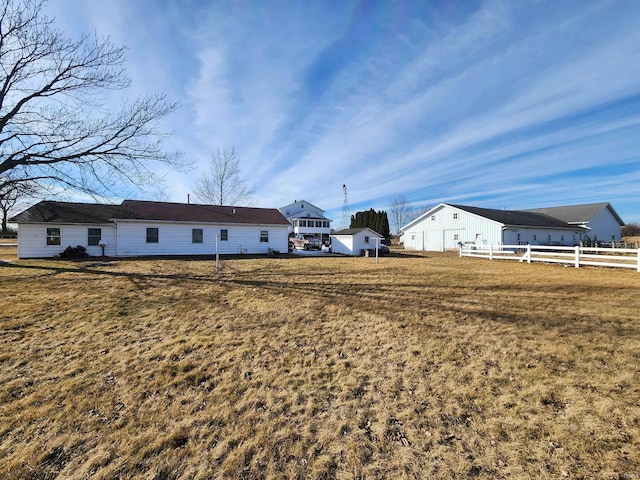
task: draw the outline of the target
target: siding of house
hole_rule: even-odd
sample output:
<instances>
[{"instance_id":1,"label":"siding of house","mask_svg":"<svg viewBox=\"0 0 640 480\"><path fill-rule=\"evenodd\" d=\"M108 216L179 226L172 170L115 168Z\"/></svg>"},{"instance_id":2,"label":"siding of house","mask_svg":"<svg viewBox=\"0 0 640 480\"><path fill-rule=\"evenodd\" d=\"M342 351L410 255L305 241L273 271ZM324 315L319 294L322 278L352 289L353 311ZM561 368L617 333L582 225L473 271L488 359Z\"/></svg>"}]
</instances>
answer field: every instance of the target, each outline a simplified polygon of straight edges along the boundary
<instances>
[{"instance_id":1,"label":"siding of house","mask_svg":"<svg viewBox=\"0 0 640 480\"><path fill-rule=\"evenodd\" d=\"M257 254L264 254L271 248L286 253L288 246L287 225L256 225L214 225L208 224L125 221L119 220L118 225L118 243L117 256L174 255L211 255L216 253L216 240L214 236L218 235L218 253L223 254L236 254L240 253ZM146 238L147 228L158 228L158 243L147 243ZM203 243L192 243L192 229L203 229ZM268 231L268 242L260 242L260 233L263 229ZM228 240L222 242L220 235L222 229L226 229L228 233Z\"/></svg>"},{"instance_id":2,"label":"siding of house","mask_svg":"<svg viewBox=\"0 0 640 480\"><path fill-rule=\"evenodd\" d=\"M19 233L18 258L37 258L54 257L61 253L69 246L75 247L80 245L86 248L89 255L98 256L102 254L102 249L98 246L88 246L88 228L101 228L102 241L106 243L105 254L109 256L116 254L116 245L115 226L111 224L103 225L98 224L82 225L73 225L42 223L41 224L19 224ZM60 245L47 245L47 228L60 228L61 238Z\"/></svg>"}]
</instances>

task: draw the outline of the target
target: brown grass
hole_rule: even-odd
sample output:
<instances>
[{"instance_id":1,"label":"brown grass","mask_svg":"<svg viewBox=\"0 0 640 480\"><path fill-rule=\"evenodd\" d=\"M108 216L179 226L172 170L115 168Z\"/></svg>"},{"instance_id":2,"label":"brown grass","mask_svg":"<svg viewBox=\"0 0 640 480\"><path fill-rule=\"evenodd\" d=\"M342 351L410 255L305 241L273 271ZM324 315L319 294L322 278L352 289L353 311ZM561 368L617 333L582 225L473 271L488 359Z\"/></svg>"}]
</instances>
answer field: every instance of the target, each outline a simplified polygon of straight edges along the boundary
<instances>
[{"instance_id":1,"label":"brown grass","mask_svg":"<svg viewBox=\"0 0 640 480\"><path fill-rule=\"evenodd\" d=\"M385 478L640 478L640 274L632 271L499 262L438 254L420 255L398 254L375 261L367 258L272 258L223 260L223 270L216 274L212 260L24 261L0 265L0 479L104 478L372 479Z\"/></svg>"}]
</instances>

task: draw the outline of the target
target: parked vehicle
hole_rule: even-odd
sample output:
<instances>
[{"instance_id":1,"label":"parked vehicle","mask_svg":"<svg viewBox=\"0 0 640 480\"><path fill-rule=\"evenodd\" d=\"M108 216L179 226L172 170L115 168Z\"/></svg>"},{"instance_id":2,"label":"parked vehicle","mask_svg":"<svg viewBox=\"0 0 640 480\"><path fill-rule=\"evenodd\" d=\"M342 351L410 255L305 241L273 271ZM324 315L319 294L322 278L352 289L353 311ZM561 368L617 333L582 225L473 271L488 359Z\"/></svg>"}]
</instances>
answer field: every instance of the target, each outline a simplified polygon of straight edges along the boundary
<instances>
[{"instance_id":1,"label":"parked vehicle","mask_svg":"<svg viewBox=\"0 0 640 480\"><path fill-rule=\"evenodd\" d=\"M294 248L307 250L314 249L320 250L322 246L322 243L320 239L312 235L299 234L294 237L291 240Z\"/></svg>"}]
</instances>

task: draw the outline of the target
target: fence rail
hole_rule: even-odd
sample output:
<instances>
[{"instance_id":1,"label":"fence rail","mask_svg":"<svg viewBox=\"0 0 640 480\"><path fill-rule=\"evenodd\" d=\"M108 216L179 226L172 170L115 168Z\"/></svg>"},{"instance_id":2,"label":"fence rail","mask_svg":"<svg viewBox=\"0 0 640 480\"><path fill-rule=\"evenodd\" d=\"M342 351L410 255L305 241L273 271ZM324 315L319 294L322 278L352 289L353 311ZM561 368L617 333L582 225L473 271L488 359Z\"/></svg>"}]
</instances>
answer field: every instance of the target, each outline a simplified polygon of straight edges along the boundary
<instances>
[{"instance_id":1,"label":"fence rail","mask_svg":"<svg viewBox=\"0 0 640 480\"><path fill-rule=\"evenodd\" d=\"M528 263L538 262L568 264L573 265L577 268L581 266L592 266L634 269L640 273L640 249L601 247L583 247L527 245L485 245L465 244L460 247L460 256L487 258L491 260L515 260Z\"/></svg>"}]
</instances>

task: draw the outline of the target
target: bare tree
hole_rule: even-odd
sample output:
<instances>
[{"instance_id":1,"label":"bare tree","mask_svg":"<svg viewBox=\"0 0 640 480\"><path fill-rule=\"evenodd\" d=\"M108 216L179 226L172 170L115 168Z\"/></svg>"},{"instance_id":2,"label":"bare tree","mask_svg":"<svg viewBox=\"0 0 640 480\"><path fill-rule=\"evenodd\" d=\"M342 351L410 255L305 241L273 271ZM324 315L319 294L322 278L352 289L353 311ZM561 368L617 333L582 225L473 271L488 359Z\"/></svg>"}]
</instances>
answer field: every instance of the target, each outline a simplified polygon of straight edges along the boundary
<instances>
[{"instance_id":1,"label":"bare tree","mask_svg":"<svg viewBox=\"0 0 640 480\"><path fill-rule=\"evenodd\" d=\"M251 186L241 177L240 164L235 152L234 148L221 150L219 148L212 156L209 171L204 173L198 180L194 188L194 192L199 201L216 205L249 205L253 203L253 198L252 196L255 191L255 187Z\"/></svg>"},{"instance_id":2,"label":"bare tree","mask_svg":"<svg viewBox=\"0 0 640 480\"><path fill-rule=\"evenodd\" d=\"M44 193L42 186L35 182L29 181L18 182L8 177L0 177L0 234L5 235L9 233L8 224L8 219L11 213L20 207L26 205L26 200L32 199L40 193Z\"/></svg>"},{"instance_id":3,"label":"bare tree","mask_svg":"<svg viewBox=\"0 0 640 480\"><path fill-rule=\"evenodd\" d=\"M117 113L110 112L100 101L100 94L128 87L131 83L124 71L124 47L116 47L107 39L85 35L76 41L66 38L44 14L42 0L0 0L0 176L10 174L13 183L36 182L98 195L117 192L128 186L144 187L157 185L157 177L150 169L149 160L176 166L182 165L180 153L165 153L161 147L162 134L158 133L158 121L176 109L177 104L168 102L164 95L145 97L124 104Z\"/></svg>"},{"instance_id":4,"label":"bare tree","mask_svg":"<svg viewBox=\"0 0 640 480\"><path fill-rule=\"evenodd\" d=\"M400 229L414 218L415 218L415 210L408 202L404 195L400 195L392 198L390 206L391 222L393 226L393 230L396 234L400 233Z\"/></svg>"},{"instance_id":5,"label":"bare tree","mask_svg":"<svg viewBox=\"0 0 640 480\"><path fill-rule=\"evenodd\" d=\"M622 227L621 232L622 237L625 237L640 236L640 224L638 223L631 223Z\"/></svg>"}]
</instances>

